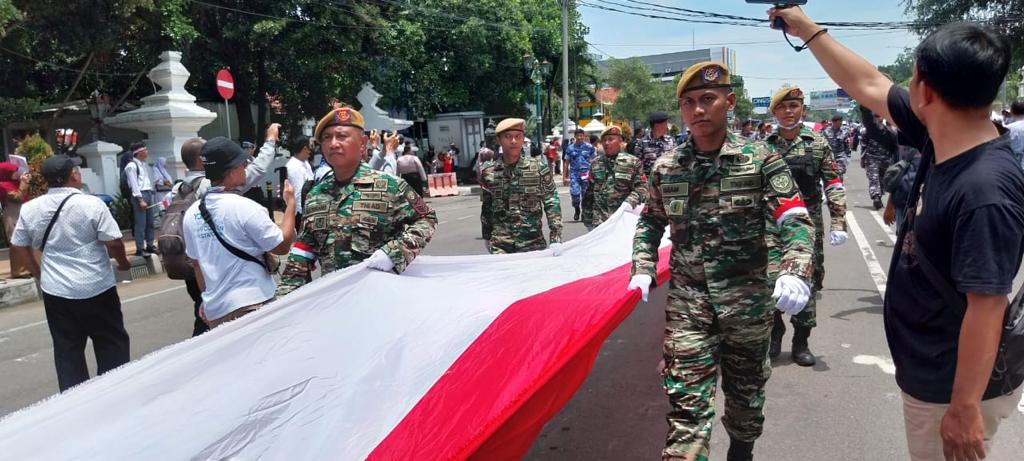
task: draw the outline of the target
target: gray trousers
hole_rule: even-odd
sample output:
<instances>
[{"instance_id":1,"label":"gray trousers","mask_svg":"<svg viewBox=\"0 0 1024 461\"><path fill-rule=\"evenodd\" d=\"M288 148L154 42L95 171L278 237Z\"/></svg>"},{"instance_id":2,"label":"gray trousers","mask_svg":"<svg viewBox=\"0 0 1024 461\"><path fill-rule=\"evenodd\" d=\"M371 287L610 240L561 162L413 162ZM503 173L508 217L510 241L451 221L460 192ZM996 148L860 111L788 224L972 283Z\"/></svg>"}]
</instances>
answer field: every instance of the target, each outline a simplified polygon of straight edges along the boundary
<instances>
[{"instance_id":1,"label":"gray trousers","mask_svg":"<svg viewBox=\"0 0 1024 461\"><path fill-rule=\"evenodd\" d=\"M157 209L155 206L148 209L142 209L139 205L137 198L133 197L131 199L133 214L133 234L136 245L136 250L141 251L145 248L147 243L150 247L155 247L155 236L154 221ZM141 191L142 199L150 206L154 205L154 195L153 191Z\"/></svg>"}]
</instances>

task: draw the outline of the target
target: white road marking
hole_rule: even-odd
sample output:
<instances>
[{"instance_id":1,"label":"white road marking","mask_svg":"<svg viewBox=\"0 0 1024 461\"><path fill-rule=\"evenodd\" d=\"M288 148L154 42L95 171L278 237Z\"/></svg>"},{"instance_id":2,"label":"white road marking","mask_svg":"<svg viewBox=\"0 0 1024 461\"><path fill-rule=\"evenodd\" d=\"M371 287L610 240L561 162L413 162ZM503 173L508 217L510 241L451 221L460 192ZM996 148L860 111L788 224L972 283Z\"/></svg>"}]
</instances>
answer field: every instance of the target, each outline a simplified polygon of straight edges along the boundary
<instances>
[{"instance_id":1,"label":"white road marking","mask_svg":"<svg viewBox=\"0 0 1024 461\"><path fill-rule=\"evenodd\" d=\"M177 290L183 289L185 285L180 285L178 286L143 295L122 300L122 306L137 301ZM0 331L0 335L4 335L29 328L41 325L45 325L47 321L43 320Z\"/></svg>"},{"instance_id":2,"label":"white road marking","mask_svg":"<svg viewBox=\"0 0 1024 461\"><path fill-rule=\"evenodd\" d=\"M853 213L847 213L846 217L850 229L861 251L861 253L880 296L884 299L887 282L886 272L882 268L872 248L870 243L859 226Z\"/></svg>"},{"instance_id":3,"label":"white road marking","mask_svg":"<svg viewBox=\"0 0 1024 461\"><path fill-rule=\"evenodd\" d=\"M455 219L460 221L464 220L469 219L475 216L471 215L470 216L466 216L458 218Z\"/></svg>"},{"instance_id":4,"label":"white road marking","mask_svg":"<svg viewBox=\"0 0 1024 461\"><path fill-rule=\"evenodd\" d=\"M1024 413L1024 395L1022 395L1022 397L1021 401L1018 405L1018 409L1023 415Z\"/></svg>"},{"instance_id":5,"label":"white road marking","mask_svg":"<svg viewBox=\"0 0 1024 461\"><path fill-rule=\"evenodd\" d=\"M885 232L889 239L891 243L895 244L897 237L892 227L885 224L882 215L876 210L872 210L868 213L870 213L876 222Z\"/></svg>"},{"instance_id":6,"label":"white road marking","mask_svg":"<svg viewBox=\"0 0 1024 461\"><path fill-rule=\"evenodd\" d=\"M34 363L36 358L37 358L45 351L40 351L13 359L14 362L25 363L23 362ZM48 349L51 350L53 349Z\"/></svg>"},{"instance_id":7,"label":"white road marking","mask_svg":"<svg viewBox=\"0 0 1024 461\"><path fill-rule=\"evenodd\" d=\"M440 225L446 224L449 222L447 221L441 221L437 224Z\"/></svg>"},{"instance_id":8,"label":"white road marking","mask_svg":"<svg viewBox=\"0 0 1024 461\"><path fill-rule=\"evenodd\" d=\"M895 375L895 366L893 362L890 358L867 355L857 355L852 360L854 363L864 365L876 365L884 372L891 375Z\"/></svg>"}]
</instances>

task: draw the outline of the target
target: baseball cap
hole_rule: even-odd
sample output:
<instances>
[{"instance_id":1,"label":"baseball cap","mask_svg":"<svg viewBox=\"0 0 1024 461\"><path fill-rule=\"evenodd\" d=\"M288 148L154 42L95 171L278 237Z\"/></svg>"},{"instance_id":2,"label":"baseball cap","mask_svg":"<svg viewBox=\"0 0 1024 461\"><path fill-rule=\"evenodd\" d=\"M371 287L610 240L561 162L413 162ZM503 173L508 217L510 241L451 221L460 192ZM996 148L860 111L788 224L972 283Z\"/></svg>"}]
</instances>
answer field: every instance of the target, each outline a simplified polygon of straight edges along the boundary
<instances>
[{"instance_id":1,"label":"baseball cap","mask_svg":"<svg viewBox=\"0 0 1024 461\"><path fill-rule=\"evenodd\" d=\"M217 137L208 141L203 147L201 153L205 172L207 177L212 180L221 180L227 172L234 168L247 162L252 156L237 144L229 139L224 137Z\"/></svg>"},{"instance_id":2,"label":"baseball cap","mask_svg":"<svg viewBox=\"0 0 1024 461\"><path fill-rule=\"evenodd\" d=\"M53 155L45 160L40 170L41 174L48 183L53 184L62 184L71 172L78 164L75 160L66 155Z\"/></svg>"}]
</instances>

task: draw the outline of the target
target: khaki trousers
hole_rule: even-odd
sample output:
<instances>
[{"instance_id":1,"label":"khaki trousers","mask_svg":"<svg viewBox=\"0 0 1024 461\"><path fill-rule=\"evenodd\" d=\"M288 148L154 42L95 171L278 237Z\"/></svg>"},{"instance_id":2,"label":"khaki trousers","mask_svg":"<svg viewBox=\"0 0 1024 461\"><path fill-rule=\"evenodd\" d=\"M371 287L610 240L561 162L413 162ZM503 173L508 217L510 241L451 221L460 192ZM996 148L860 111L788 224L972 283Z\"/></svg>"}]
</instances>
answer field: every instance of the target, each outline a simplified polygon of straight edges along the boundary
<instances>
[{"instance_id":1,"label":"khaki trousers","mask_svg":"<svg viewBox=\"0 0 1024 461\"><path fill-rule=\"evenodd\" d=\"M906 435L911 461L944 461L943 442L940 433L941 421L949 405L924 402L902 393ZM997 430L1001 420L1008 418L1015 410L1021 399L1024 386L1020 386L1012 394L982 401L981 408L984 427L984 436L986 452L991 449L991 441Z\"/></svg>"},{"instance_id":2,"label":"khaki trousers","mask_svg":"<svg viewBox=\"0 0 1024 461\"><path fill-rule=\"evenodd\" d=\"M233 311L222 317L212 320L206 321L207 325L211 329L230 321L234 320L259 309L266 304L270 303L273 299L261 303L249 306L242 307Z\"/></svg>"}]
</instances>

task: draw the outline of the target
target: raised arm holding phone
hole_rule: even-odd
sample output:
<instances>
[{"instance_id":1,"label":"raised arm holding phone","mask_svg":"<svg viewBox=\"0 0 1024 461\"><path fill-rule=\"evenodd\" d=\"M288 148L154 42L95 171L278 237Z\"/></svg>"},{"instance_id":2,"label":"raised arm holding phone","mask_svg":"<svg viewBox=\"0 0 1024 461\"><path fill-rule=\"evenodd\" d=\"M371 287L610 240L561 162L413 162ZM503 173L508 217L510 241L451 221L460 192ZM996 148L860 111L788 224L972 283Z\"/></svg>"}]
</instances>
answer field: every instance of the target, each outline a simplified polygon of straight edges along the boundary
<instances>
[{"instance_id":1,"label":"raised arm holding phone","mask_svg":"<svg viewBox=\"0 0 1024 461\"><path fill-rule=\"evenodd\" d=\"M911 460L972 460L985 458L986 448L1001 420L1010 415L1022 396L1021 352L1005 347L1014 333L1003 333L1008 294L1024 253L1024 173L1015 165L1006 131L989 120L989 109L1009 68L1011 57L1008 41L991 30L974 23L955 23L942 26L923 40L915 52L915 64L909 90L894 85L870 63L839 43L796 7L769 9L770 20L782 19L787 33L802 39L831 78L855 100L898 126L902 134L924 157L891 263L885 302L885 324L890 349L896 368L896 380L903 392L905 426Z\"/></svg>"}]
</instances>

